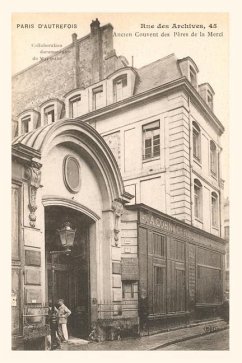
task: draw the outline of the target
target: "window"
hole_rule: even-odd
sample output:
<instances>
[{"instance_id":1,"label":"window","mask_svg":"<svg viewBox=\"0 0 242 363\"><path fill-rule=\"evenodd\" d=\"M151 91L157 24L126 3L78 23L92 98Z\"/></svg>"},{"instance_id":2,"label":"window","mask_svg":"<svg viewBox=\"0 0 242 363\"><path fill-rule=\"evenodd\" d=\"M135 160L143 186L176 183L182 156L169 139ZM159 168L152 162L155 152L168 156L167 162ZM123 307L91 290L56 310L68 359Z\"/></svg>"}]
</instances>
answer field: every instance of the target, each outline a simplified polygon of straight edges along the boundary
<instances>
[{"instance_id":1,"label":"window","mask_svg":"<svg viewBox=\"0 0 242 363\"><path fill-rule=\"evenodd\" d=\"M26 116L21 119L21 128L22 134L28 133L30 130L30 126L31 116L29 115Z\"/></svg>"},{"instance_id":2,"label":"window","mask_svg":"<svg viewBox=\"0 0 242 363\"><path fill-rule=\"evenodd\" d=\"M226 250L225 261L225 268L228 269L229 269L229 258L230 260L229 253L229 249Z\"/></svg>"},{"instance_id":3,"label":"window","mask_svg":"<svg viewBox=\"0 0 242 363\"><path fill-rule=\"evenodd\" d=\"M197 86L197 78L195 70L191 67L190 68L190 81L192 85L192 86L196 88Z\"/></svg>"},{"instance_id":4,"label":"window","mask_svg":"<svg viewBox=\"0 0 242 363\"><path fill-rule=\"evenodd\" d=\"M212 110L213 108L213 97L210 91L207 91L207 103Z\"/></svg>"},{"instance_id":5,"label":"window","mask_svg":"<svg viewBox=\"0 0 242 363\"><path fill-rule=\"evenodd\" d=\"M200 161L201 157L201 134L200 129L196 122L194 122L192 123L193 127L193 156Z\"/></svg>"},{"instance_id":6,"label":"window","mask_svg":"<svg viewBox=\"0 0 242 363\"><path fill-rule=\"evenodd\" d=\"M176 282L176 290L175 307L175 311L179 312L187 310L185 308L185 290L186 292L185 283L185 272L183 269L177 268L176 268L175 272L176 272L175 276Z\"/></svg>"},{"instance_id":7,"label":"window","mask_svg":"<svg viewBox=\"0 0 242 363\"><path fill-rule=\"evenodd\" d=\"M221 269L216 268L208 266L203 266L197 265L197 289L196 293L197 303L210 304L221 303L222 299L222 290L223 292L222 283L223 283Z\"/></svg>"},{"instance_id":8,"label":"window","mask_svg":"<svg viewBox=\"0 0 242 363\"><path fill-rule=\"evenodd\" d=\"M117 78L113 81L113 94L114 102L119 102L117 101L123 100L125 93L125 89L127 86L127 75L123 75Z\"/></svg>"},{"instance_id":9,"label":"window","mask_svg":"<svg viewBox=\"0 0 242 363\"><path fill-rule=\"evenodd\" d=\"M73 118L78 117L81 113L81 95L77 95L73 97L72 97L69 102L70 102L70 117Z\"/></svg>"},{"instance_id":10,"label":"window","mask_svg":"<svg viewBox=\"0 0 242 363\"><path fill-rule=\"evenodd\" d=\"M212 174L212 175L216 176L217 174L217 152L215 143L212 141L210 141L210 170Z\"/></svg>"},{"instance_id":11,"label":"window","mask_svg":"<svg viewBox=\"0 0 242 363\"><path fill-rule=\"evenodd\" d=\"M218 195L214 192L212 192L211 199L212 216L212 226L214 227L218 227Z\"/></svg>"},{"instance_id":12,"label":"window","mask_svg":"<svg viewBox=\"0 0 242 363\"><path fill-rule=\"evenodd\" d=\"M96 87L98 88L93 89L93 110L96 110L102 107L103 105L103 88L101 85L100 87Z\"/></svg>"},{"instance_id":13,"label":"window","mask_svg":"<svg viewBox=\"0 0 242 363\"><path fill-rule=\"evenodd\" d=\"M153 254L159 256L165 257L165 237L161 235L159 235L155 233L153 233Z\"/></svg>"},{"instance_id":14,"label":"window","mask_svg":"<svg viewBox=\"0 0 242 363\"><path fill-rule=\"evenodd\" d=\"M135 282L129 281L123 281L122 286L122 295L123 299L133 299L135 296L134 291L135 293Z\"/></svg>"},{"instance_id":15,"label":"window","mask_svg":"<svg viewBox=\"0 0 242 363\"><path fill-rule=\"evenodd\" d=\"M78 160L72 156L68 155L64 158L63 164L64 178L64 182L68 190L73 193L77 193L80 189L81 182L80 171L80 166Z\"/></svg>"},{"instance_id":16,"label":"window","mask_svg":"<svg viewBox=\"0 0 242 363\"><path fill-rule=\"evenodd\" d=\"M45 124L50 124L54 122L55 120L55 116L54 105L51 105L47 107L44 110L44 116Z\"/></svg>"},{"instance_id":17,"label":"window","mask_svg":"<svg viewBox=\"0 0 242 363\"><path fill-rule=\"evenodd\" d=\"M195 179L194 182L194 214L195 218L202 219L202 186L201 182L197 179Z\"/></svg>"},{"instance_id":18,"label":"window","mask_svg":"<svg viewBox=\"0 0 242 363\"><path fill-rule=\"evenodd\" d=\"M144 160L160 156L160 121L156 121L144 126L143 127L143 158Z\"/></svg>"},{"instance_id":19,"label":"window","mask_svg":"<svg viewBox=\"0 0 242 363\"><path fill-rule=\"evenodd\" d=\"M225 226L224 229L224 235L225 239L229 239L229 226Z\"/></svg>"}]
</instances>

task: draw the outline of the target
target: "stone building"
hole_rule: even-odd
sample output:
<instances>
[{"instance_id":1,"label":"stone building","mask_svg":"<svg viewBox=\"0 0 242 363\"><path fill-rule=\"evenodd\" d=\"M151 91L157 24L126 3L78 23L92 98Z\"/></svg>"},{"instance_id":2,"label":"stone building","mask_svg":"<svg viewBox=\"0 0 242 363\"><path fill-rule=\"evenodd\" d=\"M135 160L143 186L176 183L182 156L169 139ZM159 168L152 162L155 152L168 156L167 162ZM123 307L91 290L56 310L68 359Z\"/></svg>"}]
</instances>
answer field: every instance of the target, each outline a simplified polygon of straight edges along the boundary
<instances>
[{"instance_id":1,"label":"stone building","mask_svg":"<svg viewBox=\"0 0 242 363\"><path fill-rule=\"evenodd\" d=\"M86 337L92 327L96 326L100 336L105 339L115 336L115 330L136 334L147 329L160 330L172 325L182 324L191 319L201 319L215 314L223 299L224 269L224 246L221 206L223 202L223 183L221 179L220 140L224 128L213 112L214 91L208 83L198 84L198 67L190 57L179 59L173 54L138 69L129 66L125 57L116 55L113 45L113 28L111 24L101 26L97 19L91 23L91 33L80 39L73 33L72 43L46 60L41 61L13 76L13 170L12 201L13 205L12 240L13 271L12 276L13 346L18 349L24 341L26 347L34 346L34 341L43 339L48 328L43 312L50 299L51 281L50 251L61 248L57 231L67 218L76 229L75 242L71 256L57 256L55 263L55 298L63 297L71 309L70 330L74 336Z\"/></svg>"}]
</instances>

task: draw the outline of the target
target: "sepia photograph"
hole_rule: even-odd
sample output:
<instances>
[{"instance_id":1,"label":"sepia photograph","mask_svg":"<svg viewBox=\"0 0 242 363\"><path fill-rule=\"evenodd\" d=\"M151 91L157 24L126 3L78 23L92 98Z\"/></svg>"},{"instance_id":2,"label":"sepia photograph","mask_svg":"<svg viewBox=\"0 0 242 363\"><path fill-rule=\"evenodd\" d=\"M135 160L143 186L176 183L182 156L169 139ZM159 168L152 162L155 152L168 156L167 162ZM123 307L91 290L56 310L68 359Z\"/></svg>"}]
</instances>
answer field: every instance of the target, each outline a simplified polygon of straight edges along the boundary
<instances>
[{"instance_id":1,"label":"sepia photograph","mask_svg":"<svg viewBox=\"0 0 242 363\"><path fill-rule=\"evenodd\" d=\"M13 13L11 26L12 44L12 139L11 143L12 169L11 225L12 229L11 322L12 350L108 351L229 350L229 245L230 213L228 155L229 116L228 109L228 50L229 18L227 13Z\"/></svg>"}]
</instances>

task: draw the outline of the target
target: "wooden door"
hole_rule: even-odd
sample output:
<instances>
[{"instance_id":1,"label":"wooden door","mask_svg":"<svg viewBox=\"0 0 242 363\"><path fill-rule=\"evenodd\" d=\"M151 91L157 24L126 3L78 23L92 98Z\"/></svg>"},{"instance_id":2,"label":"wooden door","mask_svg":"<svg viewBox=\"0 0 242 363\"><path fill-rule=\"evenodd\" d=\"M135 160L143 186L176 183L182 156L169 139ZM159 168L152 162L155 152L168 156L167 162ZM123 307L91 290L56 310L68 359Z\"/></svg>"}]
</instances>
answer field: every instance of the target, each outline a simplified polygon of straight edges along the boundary
<instances>
[{"instance_id":1,"label":"wooden door","mask_svg":"<svg viewBox=\"0 0 242 363\"><path fill-rule=\"evenodd\" d=\"M87 265L83 263L79 263L76 261L72 268L70 272L70 307L72 311L71 319L71 326L73 335L79 337L84 338L88 336L89 330L89 291L88 274Z\"/></svg>"}]
</instances>

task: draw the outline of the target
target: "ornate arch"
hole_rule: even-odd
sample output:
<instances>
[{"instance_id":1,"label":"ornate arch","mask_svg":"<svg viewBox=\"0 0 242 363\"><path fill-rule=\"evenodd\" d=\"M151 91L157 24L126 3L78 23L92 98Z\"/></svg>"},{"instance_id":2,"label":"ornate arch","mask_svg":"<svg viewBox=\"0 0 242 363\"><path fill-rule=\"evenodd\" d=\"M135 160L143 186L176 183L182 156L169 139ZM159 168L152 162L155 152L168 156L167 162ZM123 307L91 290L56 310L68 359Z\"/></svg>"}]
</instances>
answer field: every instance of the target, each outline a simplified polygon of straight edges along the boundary
<instances>
[{"instance_id":1,"label":"ornate arch","mask_svg":"<svg viewBox=\"0 0 242 363\"><path fill-rule=\"evenodd\" d=\"M15 150L25 148L25 149L37 151L41 157L40 161L43 165L49 152L54 146L61 145L66 145L73 148L83 156L89 163L97 176L99 185L105 202L104 208L112 209L112 204L115 200L120 202L123 204L133 197L125 191L120 171L116 161L111 151L106 143L99 133L91 126L86 123L82 122L77 119L73 120L69 119L63 119L52 124L44 126L24 135L22 135L13 140L13 145Z\"/></svg>"}]
</instances>

